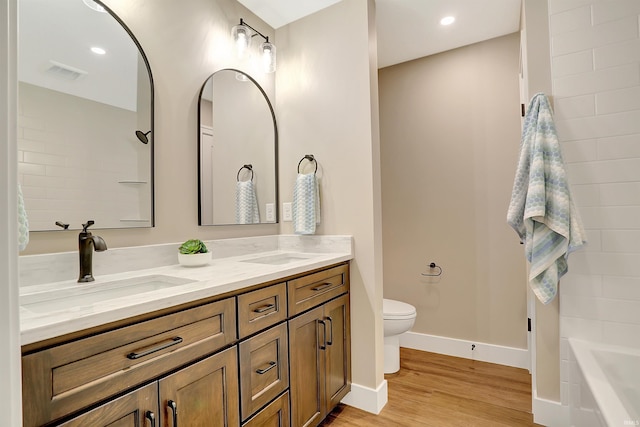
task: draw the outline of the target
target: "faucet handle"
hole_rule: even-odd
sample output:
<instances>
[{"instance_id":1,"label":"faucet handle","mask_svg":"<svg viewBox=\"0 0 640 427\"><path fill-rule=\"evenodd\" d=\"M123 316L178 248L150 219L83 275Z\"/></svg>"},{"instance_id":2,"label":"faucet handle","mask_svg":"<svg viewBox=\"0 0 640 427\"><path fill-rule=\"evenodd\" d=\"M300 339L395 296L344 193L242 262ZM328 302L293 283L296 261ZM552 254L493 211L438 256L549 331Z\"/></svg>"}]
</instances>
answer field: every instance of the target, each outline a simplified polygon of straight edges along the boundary
<instances>
[{"instance_id":1,"label":"faucet handle","mask_svg":"<svg viewBox=\"0 0 640 427\"><path fill-rule=\"evenodd\" d=\"M86 224L82 224L83 228L83 232L87 232L87 229L95 223L94 220L88 220Z\"/></svg>"}]
</instances>

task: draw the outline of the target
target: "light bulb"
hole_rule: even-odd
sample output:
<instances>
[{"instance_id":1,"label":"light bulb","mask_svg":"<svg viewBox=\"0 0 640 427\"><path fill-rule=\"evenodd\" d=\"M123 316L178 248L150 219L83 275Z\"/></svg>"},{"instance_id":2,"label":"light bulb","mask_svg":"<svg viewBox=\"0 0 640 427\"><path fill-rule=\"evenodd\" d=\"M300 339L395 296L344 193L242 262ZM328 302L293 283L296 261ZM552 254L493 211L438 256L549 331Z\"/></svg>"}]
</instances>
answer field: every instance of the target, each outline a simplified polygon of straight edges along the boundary
<instances>
[{"instance_id":1,"label":"light bulb","mask_svg":"<svg viewBox=\"0 0 640 427\"><path fill-rule=\"evenodd\" d=\"M251 44L251 37L252 39L251 30L247 26L243 25L237 25L232 28L232 35L234 39L236 46L236 50L239 58L243 58L246 54Z\"/></svg>"},{"instance_id":2,"label":"light bulb","mask_svg":"<svg viewBox=\"0 0 640 427\"><path fill-rule=\"evenodd\" d=\"M265 42L261 44L262 60L263 69L265 73L272 73L276 71L276 46L269 42Z\"/></svg>"}]
</instances>

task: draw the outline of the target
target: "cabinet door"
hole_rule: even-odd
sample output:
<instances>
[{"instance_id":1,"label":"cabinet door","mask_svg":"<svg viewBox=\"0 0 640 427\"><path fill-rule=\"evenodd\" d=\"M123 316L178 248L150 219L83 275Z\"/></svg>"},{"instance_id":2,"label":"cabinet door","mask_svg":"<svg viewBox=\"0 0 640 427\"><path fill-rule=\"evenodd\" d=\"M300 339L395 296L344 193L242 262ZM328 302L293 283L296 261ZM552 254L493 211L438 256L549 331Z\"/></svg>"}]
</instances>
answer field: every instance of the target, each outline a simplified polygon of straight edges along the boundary
<instances>
[{"instance_id":1,"label":"cabinet door","mask_svg":"<svg viewBox=\"0 0 640 427\"><path fill-rule=\"evenodd\" d=\"M237 353L236 346L209 357L160 380L160 409L163 427L228 427L239 426L239 398Z\"/></svg>"},{"instance_id":2,"label":"cabinet door","mask_svg":"<svg viewBox=\"0 0 640 427\"><path fill-rule=\"evenodd\" d=\"M311 426L317 425L325 417L325 386L323 378L324 374L324 351L320 349L324 344L326 337L326 323L323 319L323 307L318 307L289 321L290 365L291 419L292 426L296 427Z\"/></svg>"},{"instance_id":3,"label":"cabinet door","mask_svg":"<svg viewBox=\"0 0 640 427\"><path fill-rule=\"evenodd\" d=\"M351 381L350 332L350 321L349 294L345 295L329 302L324 305L324 318L327 323L328 334L327 339L325 363L325 374L326 392L327 412L330 412L350 390Z\"/></svg>"},{"instance_id":4,"label":"cabinet door","mask_svg":"<svg viewBox=\"0 0 640 427\"><path fill-rule=\"evenodd\" d=\"M86 426L103 427L154 427L159 426L157 406L158 404L157 383L154 383L115 399L90 411L61 424L57 426L72 427L82 427Z\"/></svg>"}]
</instances>

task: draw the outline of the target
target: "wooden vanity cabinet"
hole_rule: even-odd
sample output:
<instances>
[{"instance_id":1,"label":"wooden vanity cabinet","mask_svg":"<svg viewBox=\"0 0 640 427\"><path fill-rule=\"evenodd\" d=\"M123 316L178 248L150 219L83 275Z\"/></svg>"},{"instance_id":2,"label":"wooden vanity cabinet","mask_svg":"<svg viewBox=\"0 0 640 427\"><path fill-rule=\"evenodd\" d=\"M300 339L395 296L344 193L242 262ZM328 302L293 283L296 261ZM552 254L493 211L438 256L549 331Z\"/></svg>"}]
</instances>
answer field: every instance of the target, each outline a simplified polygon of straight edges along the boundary
<instances>
[{"instance_id":1,"label":"wooden vanity cabinet","mask_svg":"<svg viewBox=\"0 0 640 427\"><path fill-rule=\"evenodd\" d=\"M208 355L236 341L236 324L235 297L221 300L109 331L93 335L22 356L23 379L23 427L40 426L61 418L139 386L171 371Z\"/></svg>"},{"instance_id":2,"label":"wooden vanity cabinet","mask_svg":"<svg viewBox=\"0 0 640 427\"><path fill-rule=\"evenodd\" d=\"M240 292L224 299L195 306L115 328L90 331L79 337L74 335L66 341L61 336L52 344L30 345L23 355L23 427L53 426L82 427L280 427L318 425L350 389L349 265L344 263L278 283L255 286L248 292Z\"/></svg>"},{"instance_id":3,"label":"wooden vanity cabinet","mask_svg":"<svg viewBox=\"0 0 640 427\"><path fill-rule=\"evenodd\" d=\"M348 292L348 266L341 266L334 269L321 272L314 277L308 275L300 282L290 283L289 294L289 307L296 306L296 301L291 301L292 294L308 301L310 297L323 304L289 320L290 363L291 422L293 427L317 426L350 390L351 381L350 324L349 293L345 293L331 300L336 288ZM314 289L326 290L325 297Z\"/></svg>"}]
</instances>

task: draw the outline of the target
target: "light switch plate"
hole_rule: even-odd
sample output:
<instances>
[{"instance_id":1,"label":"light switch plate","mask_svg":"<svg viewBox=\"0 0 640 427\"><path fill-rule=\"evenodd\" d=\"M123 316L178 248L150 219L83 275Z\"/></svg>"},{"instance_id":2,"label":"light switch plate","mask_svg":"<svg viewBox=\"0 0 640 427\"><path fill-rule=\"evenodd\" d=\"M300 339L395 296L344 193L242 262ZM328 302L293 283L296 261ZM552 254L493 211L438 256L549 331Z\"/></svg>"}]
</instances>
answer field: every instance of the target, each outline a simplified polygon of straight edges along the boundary
<instances>
[{"instance_id":1,"label":"light switch plate","mask_svg":"<svg viewBox=\"0 0 640 427\"><path fill-rule=\"evenodd\" d=\"M292 221L292 203L290 202L284 202L283 205L283 221Z\"/></svg>"},{"instance_id":2,"label":"light switch plate","mask_svg":"<svg viewBox=\"0 0 640 427\"><path fill-rule=\"evenodd\" d=\"M267 203L266 206L266 221L271 222L275 221L275 216L274 203Z\"/></svg>"}]
</instances>

